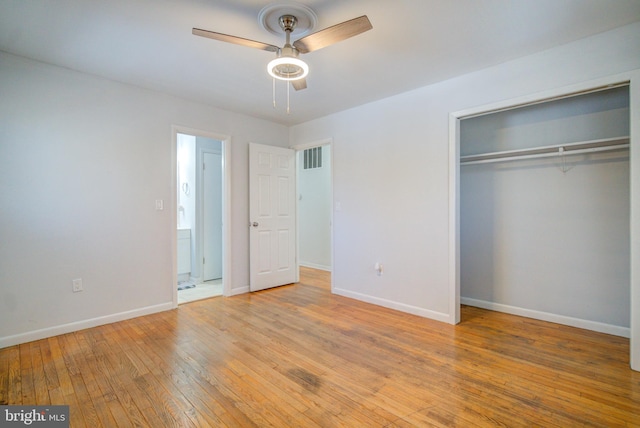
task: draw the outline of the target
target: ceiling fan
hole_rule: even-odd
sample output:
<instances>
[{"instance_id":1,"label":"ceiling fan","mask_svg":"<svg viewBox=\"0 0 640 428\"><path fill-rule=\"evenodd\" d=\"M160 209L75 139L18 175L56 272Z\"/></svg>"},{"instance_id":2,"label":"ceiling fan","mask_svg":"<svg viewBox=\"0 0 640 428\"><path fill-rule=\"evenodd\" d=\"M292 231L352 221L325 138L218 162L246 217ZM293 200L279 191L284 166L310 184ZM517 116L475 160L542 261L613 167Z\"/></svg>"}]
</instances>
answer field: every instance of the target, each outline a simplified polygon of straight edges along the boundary
<instances>
[{"instance_id":1,"label":"ceiling fan","mask_svg":"<svg viewBox=\"0 0 640 428\"><path fill-rule=\"evenodd\" d=\"M283 47L239 37L193 27L192 33L198 36L277 53L276 58L267 65L267 72L275 79L290 81L295 90L301 90L307 87L306 79L309 69L306 63L297 57L301 54L306 54L352 37L372 29L372 25L366 15L343 22L298 39L291 44L290 38L293 32L304 33L312 29L317 19L314 12L306 6L297 4L275 4L263 8L259 16L263 28L273 33L285 33L285 43Z\"/></svg>"}]
</instances>

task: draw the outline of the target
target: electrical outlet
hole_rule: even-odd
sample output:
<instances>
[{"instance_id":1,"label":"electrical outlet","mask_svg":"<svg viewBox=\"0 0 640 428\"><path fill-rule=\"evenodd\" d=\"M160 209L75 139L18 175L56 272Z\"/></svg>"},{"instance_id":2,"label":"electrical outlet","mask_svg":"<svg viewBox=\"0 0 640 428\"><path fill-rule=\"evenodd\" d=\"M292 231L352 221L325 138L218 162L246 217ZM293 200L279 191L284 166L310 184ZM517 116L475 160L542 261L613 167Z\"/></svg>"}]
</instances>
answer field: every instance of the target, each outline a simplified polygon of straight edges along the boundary
<instances>
[{"instance_id":1,"label":"electrical outlet","mask_svg":"<svg viewBox=\"0 0 640 428\"><path fill-rule=\"evenodd\" d=\"M83 286L81 277L76 279L72 280L72 284L73 288L72 289L74 293L83 291Z\"/></svg>"}]
</instances>

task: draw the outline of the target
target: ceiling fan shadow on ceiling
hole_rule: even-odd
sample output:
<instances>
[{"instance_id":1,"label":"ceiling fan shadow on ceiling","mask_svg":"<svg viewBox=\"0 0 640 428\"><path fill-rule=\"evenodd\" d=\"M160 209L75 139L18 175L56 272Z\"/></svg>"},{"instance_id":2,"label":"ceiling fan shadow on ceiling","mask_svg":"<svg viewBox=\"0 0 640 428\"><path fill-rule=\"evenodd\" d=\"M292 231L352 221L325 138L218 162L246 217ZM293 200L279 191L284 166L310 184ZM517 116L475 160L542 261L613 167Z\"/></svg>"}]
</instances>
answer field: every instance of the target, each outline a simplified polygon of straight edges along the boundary
<instances>
[{"instance_id":1,"label":"ceiling fan shadow on ceiling","mask_svg":"<svg viewBox=\"0 0 640 428\"><path fill-rule=\"evenodd\" d=\"M290 82L296 91L307 88L306 76L309 72L309 67L305 62L298 58L300 54L306 54L358 35L373 28L367 16L365 15L340 23L300 38L291 44L291 36L293 32L304 35L314 27L317 20L315 12L307 6L296 4L273 4L262 9L259 15L259 20L264 29L275 34L285 33L285 43L283 47L239 37L197 28L192 28L192 34L216 40L276 53L276 58L269 62L267 70L274 80L273 91L273 103L275 108L275 79ZM287 113L289 113L289 88L287 84Z\"/></svg>"}]
</instances>

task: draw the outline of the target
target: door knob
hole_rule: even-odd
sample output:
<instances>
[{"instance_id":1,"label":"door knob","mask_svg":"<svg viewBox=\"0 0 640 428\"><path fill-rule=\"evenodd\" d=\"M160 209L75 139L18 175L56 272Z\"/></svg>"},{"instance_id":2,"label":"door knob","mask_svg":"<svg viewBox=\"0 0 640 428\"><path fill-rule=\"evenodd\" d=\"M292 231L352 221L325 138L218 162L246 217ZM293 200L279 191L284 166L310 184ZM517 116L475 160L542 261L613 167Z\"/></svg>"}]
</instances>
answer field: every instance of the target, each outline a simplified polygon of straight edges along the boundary
<instances>
[{"instance_id":1,"label":"door knob","mask_svg":"<svg viewBox=\"0 0 640 428\"><path fill-rule=\"evenodd\" d=\"M259 223L257 222L253 222L251 225L251 226L256 227L260 226L259 225Z\"/></svg>"}]
</instances>

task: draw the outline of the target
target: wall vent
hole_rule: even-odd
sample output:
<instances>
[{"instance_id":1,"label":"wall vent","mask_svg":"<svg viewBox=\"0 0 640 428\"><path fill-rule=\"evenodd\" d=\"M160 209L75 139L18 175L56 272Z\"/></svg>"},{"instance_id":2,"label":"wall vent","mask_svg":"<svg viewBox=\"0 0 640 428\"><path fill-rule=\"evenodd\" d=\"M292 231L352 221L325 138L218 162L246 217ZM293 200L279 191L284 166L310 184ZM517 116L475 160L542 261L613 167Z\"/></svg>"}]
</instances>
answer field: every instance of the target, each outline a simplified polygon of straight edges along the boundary
<instances>
[{"instance_id":1,"label":"wall vent","mask_svg":"<svg viewBox=\"0 0 640 428\"><path fill-rule=\"evenodd\" d=\"M322 147L313 147L315 148L305 149L304 152L304 169L322 168Z\"/></svg>"}]
</instances>

